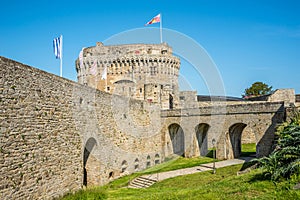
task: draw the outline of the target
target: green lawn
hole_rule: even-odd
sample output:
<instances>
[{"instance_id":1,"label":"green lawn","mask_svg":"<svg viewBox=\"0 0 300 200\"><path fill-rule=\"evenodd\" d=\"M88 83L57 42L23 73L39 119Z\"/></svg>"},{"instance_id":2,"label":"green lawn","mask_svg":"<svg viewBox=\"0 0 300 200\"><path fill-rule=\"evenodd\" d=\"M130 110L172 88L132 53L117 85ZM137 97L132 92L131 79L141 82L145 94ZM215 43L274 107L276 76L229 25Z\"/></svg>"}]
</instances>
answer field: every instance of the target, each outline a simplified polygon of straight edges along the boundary
<instances>
[{"instance_id":1,"label":"green lawn","mask_svg":"<svg viewBox=\"0 0 300 200\"><path fill-rule=\"evenodd\" d=\"M242 168L242 165L237 165L218 169L216 174L212 174L211 172L205 172L189 175L177 177L160 182L147 189L129 189L125 188L109 189L108 187L106 191L107 199L300 199L300 191L289 189L288 188L292 186L287 182L280 183L276 186L270 181L262 179L260 170L255 170L248 174L237 176L236 172Z\"/></svg>"},{"instance_id":2,"label":"green lawn","mask_svg":"<svg viewBox=\"0 0 300 200\"><path fill-rule=\"evenodd\" d=\"M135 173L128 176L123 177L112 182L107 185L107 187L114 188L124 187L127 186L128 182L136 177L147 174L152 174L160 172L170 171L179 169L192 167L201 165L202 164L213 162L214 159L206 157L189 158L177 157L175 158L169 159L169 160L165 162L145 170L141 172Z\"/></svg>"},{"instance_id":3,"label":"green lawn","mask_svg":"<svg viewBox=\"0 0 300 200\"><path fill-rule=\"evenodd\" d=\"M217 174L212 174L210 171L172 178L155 184L149 188L145 189L132 189L126 188L129 181L136 177L141 175L167 171L195 166L213 161L213 159L208 157L190 158L186 158L178 157L161 164L148 169L142 172L123 177L101 187L90 188L84 191L80 191L72 195L65 196L63 199L73 200L78 199L123 199L141 199L145 200L152 199L239 199L237 200L246 199L300 199L300 191L291 189L295 185L295 181L299 182L300 178L295 178L294 182L285 181L275 184L269 180L265 180L260 169L254 170L246 174L237 176L237 172L245 167L245 165L238 165L217 169ZM243 155L249 155L255 153L255 144L249 144L247 145L243 145L242 149Z\"/></svg>"},{"instance_id":4,"label":"green lawn","mask_svg":"<svg viewBox=\"0 0 300 200\"><path fill-rule=\"evenodd\" d=\"M241 152L242 150L241 156L248 157L246 156L251 156L256 154L256 144L254 143L251 143L247 144L242 144L242 147Z\"/></svg>"},{"instance_id":5,"label":"green lawn","mask_svg":"<svg viewBox=\"0 0 300 200\"><path fill-rule=\"evenodd\" d=\"M237 176L237 172L244 166L240 165L232 166L218 169L216 174L212 174L210 171L172 178L155 184L151 187L146 189L132 189L124 188L115 183L109 184L105 186L87 190L87 192L83 192L64 198L65 199L123 199L133 199L131 200L139 199L143 200L154 199L233 199L283 199L300 199L300 191L291 189L294 184L286 181L276 184L268 180L265 180L259 168L247 174Z\"/></svg>"}]
</instances>

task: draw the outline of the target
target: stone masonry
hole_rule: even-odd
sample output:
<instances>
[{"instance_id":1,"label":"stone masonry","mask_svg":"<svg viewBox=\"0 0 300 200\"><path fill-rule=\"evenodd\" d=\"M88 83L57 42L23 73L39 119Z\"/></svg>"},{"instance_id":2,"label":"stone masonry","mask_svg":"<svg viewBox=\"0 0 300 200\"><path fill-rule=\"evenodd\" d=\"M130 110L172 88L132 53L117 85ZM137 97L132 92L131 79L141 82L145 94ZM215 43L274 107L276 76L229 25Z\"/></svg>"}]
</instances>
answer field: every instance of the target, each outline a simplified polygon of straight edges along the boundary
<instances>
[{"instance_id":1,"label":"stone masonry","mask_svg":"<svg viewBox=\"0 0 300 200\"><path fill-rule=\"evenodd\" d=\"M256 156L267 155L272 148L275 126L286 118L285 103L277 98L275 102L199 102L193 97L196 93L183 93L190 102L184 102L184 99L179 100L177 77L180 63L179 59L171 55L172 49L165 44L157 45L128 45L111 48L98 43L96 47L83 49L83 65L76 61L79 84L0 56L0 197L0 199L52 199L80 189L86 186L102 185L121 176L145 169L162 162L167 158L175 154L188 157L205 155L212 146L212 139L216 139L217 158L224 159L239 157L242 142L255 142L257 147ZM132 95L115 92L122 81L124 88L134 87ZM139 78L133 81L132 76L144 78L150 76L154 66L158 67L151 80L138 83ZM107 83L100 80L106 65L107 69ZM93 66L93 62L97 63L96 75L91 76L90 71ZM170 94L174 99L174 107L170 110ZM155 76L165 77L174 81L159 79L155 82ZM154 91L161 96L154 101ZM143 97L139 96L140 87L144 93ZM137 63L133 69L129 63ZM131 57L126 55L132 51ZM124 81L126 76L129 82Z\"/></svg>"},{"instance_id":2,"label":"stone masonry","mask_svg":"<svg viewBox=\"0 0 300 200\"><path fill-rule=\"evenodd\" d=\"M161 44L138 44L122 45L104 46L101 42L97 42L96 46L90 47L83 49L80 56L76 61L76 68L78 76L78 82L112 94L117 94L137 99L160 104L162 109L170 109L169 101L173 101L174 107L178 106L178 97L179 90L178 83L178 79L180 64L180 60L172 54L172 48L165 43Z\"/></svg>"},{"instance_id":3,"label":"stone masonry","mask_svg":"<svg viewBox=\"0 0 300 200\"><path fill-rule=\"evenodd\" d=\"M159 133L159 126L153 126L160 123L160 107L143 102L105 93L94 89L56 76L5 58L0 57L0 96L1 106L0 117L1 123L0 146L0 199L50 199L81 188L85 185L103 184L115 178L133 171L141 170L160 162L163 158L161 151L161 137Z\"/></svg>"}]
</instances>

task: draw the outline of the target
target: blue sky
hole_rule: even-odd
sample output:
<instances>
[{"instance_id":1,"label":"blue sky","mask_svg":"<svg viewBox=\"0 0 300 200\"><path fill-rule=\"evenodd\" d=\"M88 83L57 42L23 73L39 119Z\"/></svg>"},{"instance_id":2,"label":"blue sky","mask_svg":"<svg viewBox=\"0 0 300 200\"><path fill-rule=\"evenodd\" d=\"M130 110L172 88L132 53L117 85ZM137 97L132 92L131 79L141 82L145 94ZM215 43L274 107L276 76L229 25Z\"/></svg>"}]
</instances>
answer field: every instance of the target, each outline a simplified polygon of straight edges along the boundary
<instances>
[{"instance_id":1,"label":"blue sky","mask_svg":"<svg viewBox=\"0 0 300 200\"><path fill-rule=\"evenodd\" d=\"M157 14L162 12L163 20L163 27L177 31L190 37L202 46L208 53L216 65L223 80L226 94L230 96L241 96L245 89L256 81L262 81L275 88L294 88L299 95L300 85L299 81L300 69L300 1L286 0L279 1L273 0L230 0L226 1L208 0L189 1L167 0L145 0L119 1L115 0L105 1L96 0L84 1L68 1L62 0L42 1L23 1L11 0L1 2L0 23L0 56L7 57L54 74L59 75L59 60L55 59L53 52L52 43L53 38L63 34L64 40L63 77L76 81L75 61L82 47L94 46L97 41L105 41L113 35L129 30L140 28L144 28L144 24ZM195 77L191 67L183 61L181 74L191 85L191 89L197 90L199 94L209 94L203 80ZM159 24L154 24L150 27L159 27ZM159 35L156 42L159 43Z\"/></svg>"}]
</instances>

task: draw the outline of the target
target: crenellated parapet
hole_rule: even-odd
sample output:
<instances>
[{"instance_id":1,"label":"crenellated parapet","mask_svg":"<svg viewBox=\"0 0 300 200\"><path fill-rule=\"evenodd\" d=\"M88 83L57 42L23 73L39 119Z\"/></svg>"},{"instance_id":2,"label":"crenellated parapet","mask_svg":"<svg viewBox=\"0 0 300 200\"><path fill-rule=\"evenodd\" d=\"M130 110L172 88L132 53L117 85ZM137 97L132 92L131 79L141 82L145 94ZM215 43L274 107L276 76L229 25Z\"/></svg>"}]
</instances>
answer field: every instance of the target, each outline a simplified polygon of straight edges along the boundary
<instances>
[{"instance_id":1,"label":"crenellated parapet","mask_svg":"<svg viewBox=\"0 0 300 200\"><path fill-rule=\"evenodd\" d=\"M180 65L180 59L172 54L172 48L165 43L161 44L136 44L124 45L106 46L99 42L94 46L83 49L81 56L76 61L76 68L78 76L78 82L82 84L90 86L109 93L117 94L137 99L161 104L161 108L170 108L176 106L178 103L178 92L179 94L178 80Z\"/></svg>"}]
</instances>

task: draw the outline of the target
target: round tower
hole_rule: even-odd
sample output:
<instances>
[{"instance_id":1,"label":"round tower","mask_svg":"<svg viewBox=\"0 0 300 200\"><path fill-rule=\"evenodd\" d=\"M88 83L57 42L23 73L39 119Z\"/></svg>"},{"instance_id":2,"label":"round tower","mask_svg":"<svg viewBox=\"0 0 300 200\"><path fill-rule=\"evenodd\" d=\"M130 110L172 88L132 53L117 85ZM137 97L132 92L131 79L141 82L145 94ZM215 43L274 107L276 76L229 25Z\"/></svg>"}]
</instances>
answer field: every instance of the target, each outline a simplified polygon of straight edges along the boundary
<instances>
[{"instance_id":1,"label":"round tower","mask_svg":"<svg viewBox=\"0 0 300 200\"><path fill-rule=\"evenodd\" d=\"M171 109L177 106L179 93L178 78L180 66L180 59L172 54L172 48L165 43L161 44L140 44L118 45L106 46L99 42L95 46L84 48L76 62L77 77L79 83L90 86L109 93L121 95L137 99L160 104L162 109Z\"/></svg>"}]
</instances>

